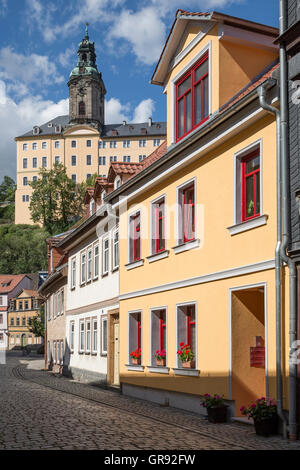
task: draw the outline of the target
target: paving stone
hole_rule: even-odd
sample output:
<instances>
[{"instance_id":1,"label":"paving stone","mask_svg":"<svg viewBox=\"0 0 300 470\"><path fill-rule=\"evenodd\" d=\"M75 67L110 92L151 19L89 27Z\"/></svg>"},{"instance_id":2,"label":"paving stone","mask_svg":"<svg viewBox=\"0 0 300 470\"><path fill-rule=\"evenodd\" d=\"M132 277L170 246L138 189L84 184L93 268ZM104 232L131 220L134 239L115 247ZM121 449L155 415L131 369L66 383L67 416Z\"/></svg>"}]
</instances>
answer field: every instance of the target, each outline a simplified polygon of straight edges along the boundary
<instances>
[{"instance_id":1,"label":"paving stone","mask_svg":"<svg viewBox=\"0 0 300 470\"><path fill-rule=\"evenodd\" d=\"M197 415L172 408L162 407L152 403L124 396L114 391L99 388L76 382L67 378L55 376L51 373L43 371L43 361L36 358L20 359L17 355L7 356L7 365L0 365L0 391L2 404L0 426L0 449L17 449L36 450L40 449L119 450L171 450L178 449L183 450L238 449L281 450L300 449L300 441L294 443L284 440L279 436L264 438L256 436L253 427L232 423L217 425L211 424ZM188 431L188 441L184 442L183 433Z\"/></svg>"}]
</instances>

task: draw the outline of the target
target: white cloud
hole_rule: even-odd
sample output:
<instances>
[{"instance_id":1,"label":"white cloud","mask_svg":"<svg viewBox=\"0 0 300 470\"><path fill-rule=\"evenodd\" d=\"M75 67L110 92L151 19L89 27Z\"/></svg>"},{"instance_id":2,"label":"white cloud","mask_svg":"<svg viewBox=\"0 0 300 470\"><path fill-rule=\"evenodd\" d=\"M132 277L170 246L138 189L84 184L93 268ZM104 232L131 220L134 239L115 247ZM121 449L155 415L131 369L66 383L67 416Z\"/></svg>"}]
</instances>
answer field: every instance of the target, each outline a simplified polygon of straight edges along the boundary
<instances>
[{"instance_id":1,"label":"white cloud","mask_svg":"<svg viewBox=\"0 0 300 470\"><path fill-rule=\"evenodd\" d=\"M139 122L146 122L150 116L151 118L152 116L155 108L154 101L151 99L145 99L135 108L132 122L138 123Z\"/></svg>"},{"instance_id":2,"label":"white cloud","mask_svg":"<svg viewBox=\"0 0 300 470\"><path fill-rule=\"evenodd\" d=\"M0 52L0 78L12 81L13 82L21 82L24 84L28 84L32 83L39 84L61 83L64 81L64 77L58 74L55 64L49 60L48 56L42 56L34 53L26 56L27 55L20 54L14 51L12 47L8 46L1 49Z\"/></svg>"},{"instance_id":3,"label":"white cloud","mask_svg":"<svg viewBox=\"0 0 300 470\"><path fill-rule=\"evenodd\" d=\"M119 16L115 20L109 32L109 39L125 39L131 44L132 51L141 62L148 65L153 64L159 57L166 35L166 27L159 15L158 11L155 8L147 7L137 12L133 12L129 10L123 10Z\"/></svg>"},{"instance_id":4,"label":"white cloud","mask_svg":"<svg viewBox=\"0 0 300 470\"><path fill-rule=\"evenodd\" d=\"M146 122L150 116L151 118L155 108L153 99L147 99L143 100L132 110L130 103L123 105L118 98L112 98L105 102L105 124L120 124L123 120L134 123L141 122Z\"/></svg>"},{"instance_id":5,"label":"white cloud","mask_svg":"<svg viewBox=\"0 0 300 470\"><path fill-rule=\"evenodd\" d=\"M5 100L0 99L0 120L1 124L0 131L0 183L6 174L16 179L16 145L14 141L15 137L29 131L35 125L44 123L57 116L68 114L68 99L62 100L57 103L49 100L43 100L40 96L34 97L29 97L22 99L18 104L7 95ZM0 90L5 90L5 84L0 80Z\"/></svg>"},{"instance_id":6,"label":"white cloud","mask_svg":"<svg viewBox=\"0 0 300 470\"><path fill-rule=\"evenodd\" d=\"M58 59L59 63L64 67L66 67L70 65L72 61L73 56L75 61L75 48L67 48L65 51L59 54Z\"/></svg>"}]
</instances>

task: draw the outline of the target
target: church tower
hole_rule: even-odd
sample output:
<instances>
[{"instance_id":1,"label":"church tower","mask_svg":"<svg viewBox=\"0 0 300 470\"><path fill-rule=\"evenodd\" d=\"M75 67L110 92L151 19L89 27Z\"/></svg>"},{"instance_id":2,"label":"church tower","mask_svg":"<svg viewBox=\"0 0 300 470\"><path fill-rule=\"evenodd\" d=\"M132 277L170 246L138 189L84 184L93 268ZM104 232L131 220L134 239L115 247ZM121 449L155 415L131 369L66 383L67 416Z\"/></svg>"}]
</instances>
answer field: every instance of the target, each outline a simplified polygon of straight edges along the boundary
<instances>
[{"instance_id":1,"label":"church tower","mask_svg":"<svg viewBox=\"0 0 300 470\"><path fill-rule=\"evenodd\" d=\"M104 124L104 99L106 91L102 76L98 71L96 62L95 43L89 41L88 25L87 23L85 36L79 46L78 53L78 62L76 67L72 70L68 84L69 90L69 127L79 124L87 124L100 130Z\"/></svg>"}]
</instances>

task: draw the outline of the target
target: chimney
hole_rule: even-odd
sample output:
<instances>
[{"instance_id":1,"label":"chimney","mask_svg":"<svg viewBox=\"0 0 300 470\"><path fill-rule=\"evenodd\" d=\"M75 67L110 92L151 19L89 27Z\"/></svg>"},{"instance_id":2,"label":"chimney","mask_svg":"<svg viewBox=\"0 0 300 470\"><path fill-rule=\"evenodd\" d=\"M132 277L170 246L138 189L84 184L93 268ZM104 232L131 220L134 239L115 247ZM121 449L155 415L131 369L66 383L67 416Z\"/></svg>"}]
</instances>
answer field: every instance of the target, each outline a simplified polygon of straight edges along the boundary
<instances>
[{"instance_id":1,"label":"chimney","mask_svg":"<svg viewBox=\"0 0 300 470\"><path fill-rule=\"evenodd\" d=\"M151 127L152 125L152 119L153 118L149 117L148 122L148 126Z\"/></svg>"},{"instance_id":2,"label":"chimney","mask_svg":"<svg viewBox=\"0 0 300 470\"><path fill-rule=\"evenodd\" d=\"M127 126L125 125L127 124L125 120L123 120L123 126Z\"/></svg>"}]
</instances>

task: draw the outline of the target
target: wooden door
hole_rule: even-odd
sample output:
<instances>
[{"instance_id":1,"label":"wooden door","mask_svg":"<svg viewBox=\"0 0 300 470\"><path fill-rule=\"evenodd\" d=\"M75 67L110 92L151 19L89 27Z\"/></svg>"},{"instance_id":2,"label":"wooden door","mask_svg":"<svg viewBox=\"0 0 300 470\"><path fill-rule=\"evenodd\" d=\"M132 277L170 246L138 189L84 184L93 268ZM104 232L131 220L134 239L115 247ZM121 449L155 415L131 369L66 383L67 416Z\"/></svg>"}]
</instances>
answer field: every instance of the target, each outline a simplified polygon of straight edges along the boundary
<instances>
[{"instance_id":1,"label":"wooden door","mask_svg":"<svg viewBox=\"0 0 300 470\"><path fill-rule=\"evenodd\" d=\"M114 364L113 377L113 381L114 385L119 385L120 381L119 380L119 323L114 323Z\"/></svg>"}]
</instances>

